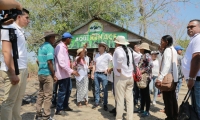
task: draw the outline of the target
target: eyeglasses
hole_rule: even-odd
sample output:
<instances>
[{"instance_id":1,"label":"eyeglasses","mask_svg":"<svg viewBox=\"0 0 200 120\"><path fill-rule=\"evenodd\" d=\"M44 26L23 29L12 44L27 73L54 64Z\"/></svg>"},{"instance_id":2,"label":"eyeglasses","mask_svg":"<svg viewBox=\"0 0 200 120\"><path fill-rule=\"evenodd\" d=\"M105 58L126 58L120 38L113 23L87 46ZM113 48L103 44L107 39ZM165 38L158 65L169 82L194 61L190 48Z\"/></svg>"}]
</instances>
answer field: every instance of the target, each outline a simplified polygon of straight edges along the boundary
<instances>
[{"instance_id":1,"label":"eyeglasses","mask_svg":"<svg viewBox=\"0 0 200 120\"><path fill-rule=\"evenodd\" d=\"M197 26L190 25L192 26L187 26L187 29L191 28L189 29L191 29Z\"/></svg>"}]
</instances>

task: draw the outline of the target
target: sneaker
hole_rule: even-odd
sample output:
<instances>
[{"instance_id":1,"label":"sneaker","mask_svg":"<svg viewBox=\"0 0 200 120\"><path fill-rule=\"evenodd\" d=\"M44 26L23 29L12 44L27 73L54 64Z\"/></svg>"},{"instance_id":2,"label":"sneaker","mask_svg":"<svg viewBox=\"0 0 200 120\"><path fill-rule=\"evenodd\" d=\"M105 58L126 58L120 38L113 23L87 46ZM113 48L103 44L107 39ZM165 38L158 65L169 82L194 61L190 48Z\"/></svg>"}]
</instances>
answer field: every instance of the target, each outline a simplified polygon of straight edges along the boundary
<instances>
[{"instance_id":1,"label":"sneaker","mask_svg":"<svg viewBox=\"0 0 200 120\"><path fill-rule=\"evenodd\" d=\"M156 105L156 101L153 101L153 105Z\"/></svg>"},{"instance_id":2,"label":"sneaker","mask_svg":"<svg viewBox=\"0 0 200 120\"><path fill-rule=\"evenodd\" d=\"M107 105L104 105L104 110L107 111L108 109Z\"/></svg>"},{"instance_id":3,"label":"sneaker","mask_svg":"<svg viewBox=\"0 0 200 120\"><path fill-rule=\"evenodd\" d=\"M150 115L149 112L145 111L143 111L145 112L141 114L141 117L146 117Z\"/></svg>"},{"instance_id":4,"label":"sneaker","mask_svg":"<svg viewBox=\"0 0 200 120\"><path fill-rule=\"evenodd\" d=\"M92 109L94 109L98 108L98 106L100 105L96 104L94 105L93 105Z\"/></svg>"},{"instance_id":5,"label":"sneaker","mask_svg":"<svg viewBox=\"0 0 200 120\"><path fill-rule=\"evenodd\" d=\"M49 116L48 120L56 120L54 118L50 117Z\"/></svg>"}]
</instances>

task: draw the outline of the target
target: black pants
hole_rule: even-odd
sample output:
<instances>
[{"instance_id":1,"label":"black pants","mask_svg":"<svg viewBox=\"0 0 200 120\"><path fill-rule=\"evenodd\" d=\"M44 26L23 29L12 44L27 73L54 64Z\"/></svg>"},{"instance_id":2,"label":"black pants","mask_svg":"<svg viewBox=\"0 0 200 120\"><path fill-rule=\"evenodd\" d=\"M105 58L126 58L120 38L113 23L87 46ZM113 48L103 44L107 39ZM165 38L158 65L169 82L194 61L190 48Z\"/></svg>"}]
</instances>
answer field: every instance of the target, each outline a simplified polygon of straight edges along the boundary
<instances>
[{"instance_id":1,"label":"black pants","mask_svg":"<svg viewBox=\"0 0 200 120\"><path fill-rule=\"evenodd\" d=\"M163 91L162 94L163 92L163 97L165 108L165 112L167 116L167 119L172 120L177 120L178 112L178 104L177 102L175 90L171 91Z\"/></svg>"},{"instance_id":2,"label":"black pants","mask_svg":"<svg viewBox=\"0 0 200 120\"><path fill-rule=\"evenodd\" d=\"M149 87L149 83L148 83L146 88L142 89L140 89L141 101L141 108L139 109L144 110L144 106L146 105L146 111L149 112L150 106L150 98Z\"/></svg>"},{"instance_id":3,"label":"black pants","mask_svg":"<svg viewBox=\"0 0 200 120\"><path fill-rule=\"evenodd\" d=\"M134 97L134 106L138 104L138 102L140 99L140 89L138 87L136 82L134 80L134 88L133 89L134 95L133 99Z\"/></svg>"}]
</instances>

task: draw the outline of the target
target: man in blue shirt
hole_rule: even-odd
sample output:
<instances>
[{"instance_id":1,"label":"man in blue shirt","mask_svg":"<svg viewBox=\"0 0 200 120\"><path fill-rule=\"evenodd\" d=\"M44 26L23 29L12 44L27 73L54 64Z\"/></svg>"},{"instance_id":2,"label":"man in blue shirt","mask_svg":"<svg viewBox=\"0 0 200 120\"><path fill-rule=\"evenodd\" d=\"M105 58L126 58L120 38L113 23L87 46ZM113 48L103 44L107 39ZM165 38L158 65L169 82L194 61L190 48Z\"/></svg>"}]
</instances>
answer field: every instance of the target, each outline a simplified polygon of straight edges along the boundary
<instances>
[{"instance_id":1,"label":"man in blue shirt","mask_svg":"<svg viewBox=\"0 0 200 120\"><path fill-rule=\"evenodd\" d=\"M52 120L54 119L50 117L51 112L50 108L51 104L52 93L53 89L53 80L57 82L57 78L55 77L54 64L54 49L52 45L53 45L55 41L55 37L59 34L56 34L52 31L48 31L44 33L44 37L45 41L39 48L38 53L38 64L39 68L38 72L39 86L39 92L37 97L36 108L37 112L36 113L36 119L38 119L42 117L45 120ZM43 115L41 111L42 107L43 103L44 105Z\"/></svg>"}]
</instances>

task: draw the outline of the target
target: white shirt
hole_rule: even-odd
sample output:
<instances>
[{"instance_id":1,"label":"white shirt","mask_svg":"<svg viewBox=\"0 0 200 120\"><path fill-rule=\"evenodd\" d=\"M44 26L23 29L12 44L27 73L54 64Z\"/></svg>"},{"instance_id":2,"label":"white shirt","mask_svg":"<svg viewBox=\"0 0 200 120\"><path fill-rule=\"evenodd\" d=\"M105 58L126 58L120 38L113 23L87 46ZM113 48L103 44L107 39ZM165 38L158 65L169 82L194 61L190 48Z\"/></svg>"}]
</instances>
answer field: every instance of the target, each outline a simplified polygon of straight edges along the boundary
<instances>
[{"instance_id":1,"label":"white shirt","mask_svg":"<svg viewBox=\"0 0 200 120\"><path fill-rule=\"evenodd\" d=\"M96 64L96 65L95 68L96 66L95 72L104 72L108 69L109 65L109 61L113 60L112 59L112 56L108 53L105 52L105 54L104 52L101 56L98 52L95 56L94 61Z\"/></svg>"},{"instance_id":2,"label":"white shirt","mask_svg":"<svg viewBox=\"0 0 200 120\"><path fill-rule=\"evenodd\" d=\"M158 59L156 59L152 61L153 66L152 71L152 75L154 76L158 76L159 74L159 68L160 70L159 66L160 68Z\"/></svg>"},{"instance_id":3,"label":"white shirt","mask_svg":"<svg viewBox=\"0 0 200 120\"><path fill-rule=\"evenodd\" d=\"M124 50L121 46L120 46L116 48L113 55L113 67L114 75L119 76L120 76L120 74L117 70L117 69L121 69L121 74L127 77L131 77L133 72L132 58L132 54L129 48L128 49L129 60L130 62L129 67L127 64L127 59L126 54Z\"/></svg>"},{"instance_id":4,"label":"white shirt","mask_svg":"<svg viewBox=\"0 0 200 120\"><path fill-rule=\"evenodd\" d=\"M27 44L24 34L24 30L15 23L12 24L8 26L4 26L4 28L12 28L16 29L15 32L16 36L17 34L17 39L18 53L19 57L18 61L18 65L19 69L22 69L27 68L27 61L28 63L27 56ZM1 40L10 41L9 35L9 31L4 29L1 29ZM4 61L3 56L2 54L2 60L1 67L0 69L4 71L7 71L8 69Z\"/></svg>"},{"instance_id":5,"label":"white shirt","mask_svg":"<svg viewBox=\"0 0 200 120\"><path fill-rule=\"evenodd\" d=\"M174 82L178 82L178 75L177 60L177 53L173 46L170 47L165 49L165 50L163 54L164 55L163 62L161 57L160 61L162 61L162 63L160 64L162 64L160 73L158 77L158 80L162 81L164 77L165 76L169 73L171 73L172 72L172 68L173 66L173 73L172 73L174 80ZM173 61L172 58L172 54L173 56ZM171 54L171 50L172 48L172 52Z\"/></svg>"},{"instance_id":6,"label":"white shirt","mask_svg":"<svg viewBox=\"0 0 200 120\"><path fill-rule=\"evenodd\" d=\"M89 58L90 57L86 56L84 57L86 62L87 66L89 66ZM87 71L89 72L91 70L88 69Z\"/></svg>"},{"instance_id":7,"label":"white shirt","mask_svg":"<svg viewBox=\"0 0 200 120\"><path fill-rule=\"evenodd\" d=\"M138 64L141 58L142 54L140 53L138 53L134 51L133 52L135 65L138 66Z\"/></svg>"},{"instance_id":8,"label":"white shirt","mask_svg":"<svg viewBox=\"0 0 200 120\"><path fill-rule=\"evenodd\" d=\"M183 59L182 60L182 71L184 75L184 76L187 80L189 77L190 68L191 64L192 56L194 53L200 52L200 34L197 34L193 36L190 40L190 42L187 48ZM197 76L200 76L200 69L197 74Z\"/></svg>"}]
</instances>

